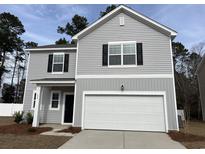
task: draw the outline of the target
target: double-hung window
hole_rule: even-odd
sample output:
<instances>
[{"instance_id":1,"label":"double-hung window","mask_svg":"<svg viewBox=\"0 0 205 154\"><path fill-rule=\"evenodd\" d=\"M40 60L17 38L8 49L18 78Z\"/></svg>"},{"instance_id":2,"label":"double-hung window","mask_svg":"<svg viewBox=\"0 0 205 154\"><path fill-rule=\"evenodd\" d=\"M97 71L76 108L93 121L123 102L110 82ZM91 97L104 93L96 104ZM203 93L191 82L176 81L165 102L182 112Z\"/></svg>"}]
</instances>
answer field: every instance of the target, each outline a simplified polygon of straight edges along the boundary
<instances>
[{"instance_id":1,"label":"double-hung window","mask_svg":"<svg viewBox=\"0 0 205 154\"><path fill-rule=\"evenodd\" d=\"M50 110L59 110L60 106L60 91L51 91L51 97L50 106Z\"/></svg>"},{"instance_id":2,"label":"double-hung window","mask_svg":"<svg viewBox=\"0 0 205 154\"><path fill-rule=\"evenodd\" d=\"M109 48L109 65L121 65L121 45L119 44L112 44L114 45L110 45Z\"/></svg>"},{"instance_id":3,"label":"double-hung window","mask_svg":"<svg viewBox=\"0 0 205 154\"><path fill-rule=\"evenodd\" d=\"M53 56L53 68L52 66L53 70L52 72L57 72L57 73L59 72L63 72L64 64L64 53L54 53Z\"/></svg>"},{"instance_id":4,"label":"double-hung window","mask_svg":"<svg viewBox=\"0 0 205 154\"><path fill-rule=\"evenodd\" d=\"M136 65L136 42L123 42L119 43L115 42L117 43L109 43L109 52L108 56L109 62L109 66L125 66Z\"/></svg>"}]
</instances>

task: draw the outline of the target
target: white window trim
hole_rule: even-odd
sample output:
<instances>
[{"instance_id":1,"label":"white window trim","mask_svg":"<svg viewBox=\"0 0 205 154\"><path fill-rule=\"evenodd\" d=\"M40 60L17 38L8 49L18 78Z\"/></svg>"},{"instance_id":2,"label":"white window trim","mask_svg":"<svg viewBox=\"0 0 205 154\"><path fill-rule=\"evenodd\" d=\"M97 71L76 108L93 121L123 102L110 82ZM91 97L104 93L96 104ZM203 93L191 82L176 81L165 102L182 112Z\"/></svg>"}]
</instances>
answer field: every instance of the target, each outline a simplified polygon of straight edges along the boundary
<instances>
[{"instance_id":1,"label":"white window trim","mask_svg":"<svg viewBox=\"0 0 205 154\"><path fill-rule=\"evenodd\" d=\"M65 58L64 60L65 56L65 53L53 53L53 58L52 69L52 74L63 74L64 72L64 64ZM62 68L62 72L56 72L53 70L54 68L54 64L59 64L63 64ZM63 62L61 62L55 63L57 62L54 63L54 56L56 55L63 55Z\"/></svg>"},{"instance_id":2,"label":"white window trim","mask_svg":"<svg viewBox=\"0 0 205 154\"><path fill-rule=\"evenodd\" d=\"M36 106L36 102L38 95L37 94L37 90L33 90L32 97L32 103L31 110L34 110ZM34 103L34 96L35 92L36 94L35 107L33 107Z\"/></svg>"},{"instance_id":3,"label":"white window trim","mask_svg":"<svg viewBox=\"0 0 205 154\"><path fill-rule=\"evenodd\" d=\"M108 67L111 68L120 68L133 67L137 67L137 50L136 43L138 42L134 41L119 41L117 42L108 42ZM123 44L135 44L135 59L135 64L129 65L124 65L123 62L123 54L124 56L123 51ZM110 54L109 47L111 45L121 45L121 65L110 65L109 63L109 59L110 55L120 55L118 54ZM127 55L134 55L134 54L124 54Z\"/></svg>"},{"instance_id":4,"label":"white window trim","mask_svg":"<svg viewBox=\"0 0 205 154\"><path fill-rule=\"evenodd\" d=\"M57 90L53 91L55 90L51 91L50 100L49 110L56 110L54 111L60 110L60 106L61 96L61 92L59 91L55 91ZM53 93L58 93L59 94L58 107L59 108L53 108L52 105L52 99Z\"/></svg>"}]
</instances>

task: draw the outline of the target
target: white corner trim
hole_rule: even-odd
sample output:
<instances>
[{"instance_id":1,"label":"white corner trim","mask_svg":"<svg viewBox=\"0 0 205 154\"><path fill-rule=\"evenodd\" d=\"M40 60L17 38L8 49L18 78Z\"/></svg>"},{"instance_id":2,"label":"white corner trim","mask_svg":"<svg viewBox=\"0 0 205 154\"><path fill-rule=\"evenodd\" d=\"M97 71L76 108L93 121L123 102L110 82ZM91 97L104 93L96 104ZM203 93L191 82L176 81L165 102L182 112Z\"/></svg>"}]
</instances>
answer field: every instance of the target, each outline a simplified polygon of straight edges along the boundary
<instances>
[{"instance_id":1,"label":"white corner trim","mask_svg":"<svg viewBox=\"0 0 205 154\"><path fill-rule=\"evenodd\" d=\"M49 50L75 50L78 48L34 48L32 49L23 49L26 51L36 51Z\"/></svg>"},{"instance_id":2,"label":"white corner trim","mask_svg":"<svg viewBox=\"0 0 205 154\"><path fill-rule=\"evenodd\" d=\"M174 75L174 71L173 56L172 45L172 41L170 37L170 48L171 62L172 67L173 81L173 86L174 100L175 114L176 119L177 131L179 131L178 116L177 112L177 108L176 93L175 80Z\"/></svg>"},{"instance_id":3,"label":"white corner trim","mask_svg":"<svg viewBox=\"0 0 205 154\"><path fill-rule=\"evenodd\" d=\"M30 62L30 54L28 53L29 54L28 57L27 65L26 68L27 66L26 72L27 70L26 74L26 78L24 91L23 102L23 106L25 102L27 88L28 80L28 76L29 72L28 74Z\"/></svg>"},{"instance_id":4,"label":"white corner trim","mask_svg":"<svg viewBox=\"0 0 205 154\"><path fill-rule=\"evenodd\" d=\"M116 12L122 8L128 11L129 12L130 12L139 17L163 29L166 31L171 32L169 33L173 36L176 36L177 34L178 33L165 26L161 24L160 24L153 20L141 14L140 14L133 10L123 5L120 5L120 6L110 12L101 18L97 20L97 21L93 23L89 26L77 34L72 37L72 39L78 39L79 36L85 32L93 27L97 24L99 23L108 17Z\"/></svg>"},{"instance_id":5,"label":"white corner trim","mask_svg":"<svg viewBox=\"0 0 205 154\"><path fill-rule=\"evenodd\" d=\"M65 83L71 84L69 83L73 84L76 82L74 81L30 81L30 83L35 84L45 84L46 83L51 84L55 83L53 84L58 83L63 83L67 84Z\"/></svg>"},{"instance_id":6,"label":"white corner trim","mask_svg":"<svg viewBox=\"0 0 205 154\"><path fill-rule=\"evenodd\" d=\"M73 104L74 102L73 107L73 125L74 127L75 117L76 111L75 113L76 107L76 102L77 88L77 84L75 82L74 91L74 100Z\"/></svg>"},{"instance_id":7,"label":"white corner trim","mask_svg":"<svg viewBox=\"0 0 205 154\"><path fill-rule=\"evenodd\" d=\"M81 128L84 129L84 122L85 106L84 108L85 104L85 96L88 95L146 95L144 96L148 95L159 96L163 96L164 107L165 123L165 130L167 133L169 129L168 122L167 105L166 96L166 92L164 91L83 91L82 102L82 109L81 124Z\"/></svg>"},{"instance_id":8,"label":"white corner trim","mask_svg":"<svg viewBox=\"0 0 205 154\"><path fill-rule=\"evenodd\" d=\"M79 46L79 41L77 41L77 46L76 55L76 59L75 72L75 76L77 76L77 68L78 60Z\"/></svg>"},{"instance_id":9,"label":"white corner trim","mask_svg":"<svg viewBox=\"0 0 205 154\"><path fill-rule=\"evenodd\" d=\"M172 78L174 77L173 74L137 74L139 75L135 74L119 75L121 74L117 75L76 75L76 79L80 79L91 78Z\"/></svg>"}]
</instances>

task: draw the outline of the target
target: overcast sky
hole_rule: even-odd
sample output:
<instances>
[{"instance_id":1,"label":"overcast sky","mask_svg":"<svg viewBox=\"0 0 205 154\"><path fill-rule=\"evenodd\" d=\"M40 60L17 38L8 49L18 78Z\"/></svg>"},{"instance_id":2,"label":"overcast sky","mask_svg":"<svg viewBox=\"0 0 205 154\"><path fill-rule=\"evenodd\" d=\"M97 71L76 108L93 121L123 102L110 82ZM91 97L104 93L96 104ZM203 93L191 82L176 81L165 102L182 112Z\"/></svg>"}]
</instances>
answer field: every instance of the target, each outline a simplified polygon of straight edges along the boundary
<instances>
[{"instance_id":1,"label":"overcast sky","mask_svg":"<svg viewBox=\"0 0 205 154\"><path fill-rule=\"evenodd\" d=\"M22 22L25 27L26 32L23 34L22 38L26 41L33 41L38 43L39 45L52 44L57 40L62 37L67 37L65 38L70 39L69 37L61 34L58 34L56 30L58 26L63 26L69 21L70 21L74 14L78 14L87 18L90 24L94 21L99 18L99 12L105 9L107 5L0 5L0 13L5 12L9 12L17 16ZM177 31L178 35L175 40L181 42L188 48L200 42L205 41L205 5L143 5L137 4L135 5L128 5L128 6L149 17Z\"/></svg>"}]
</instances>

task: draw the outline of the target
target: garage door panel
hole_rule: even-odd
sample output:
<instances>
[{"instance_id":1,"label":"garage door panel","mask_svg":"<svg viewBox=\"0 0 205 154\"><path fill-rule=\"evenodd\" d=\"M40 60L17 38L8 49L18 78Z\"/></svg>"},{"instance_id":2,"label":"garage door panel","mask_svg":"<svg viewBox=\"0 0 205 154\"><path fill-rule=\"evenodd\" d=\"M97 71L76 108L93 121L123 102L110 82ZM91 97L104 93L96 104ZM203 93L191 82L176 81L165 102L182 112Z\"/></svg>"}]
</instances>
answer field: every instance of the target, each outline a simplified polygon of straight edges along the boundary
<instances>
[{"instance_id":1,"label":"garage door panel","mask_svg":"<svg viewBox=\"0 0 205 154\"><path fill-rule=\"evenodd\" d=\"M165 122L164 109L163 96L133 96L105 95L86 95L84 102L85 102L84 107L84 128L92 129L96 129L129 130L153 131L165 131Z\"/></svg>"}]
</instances>

